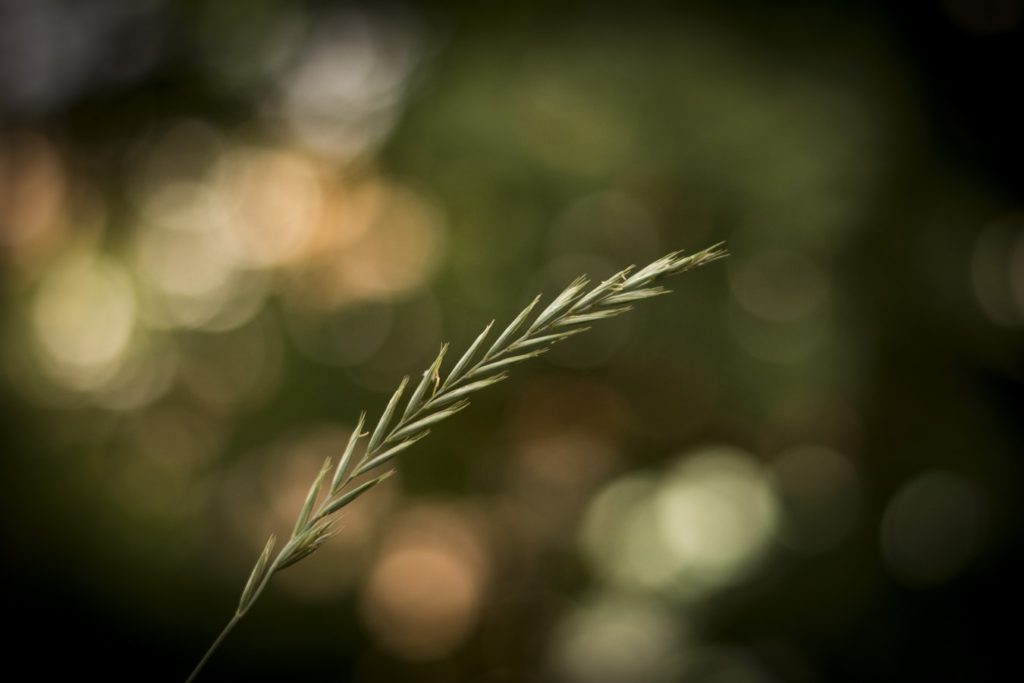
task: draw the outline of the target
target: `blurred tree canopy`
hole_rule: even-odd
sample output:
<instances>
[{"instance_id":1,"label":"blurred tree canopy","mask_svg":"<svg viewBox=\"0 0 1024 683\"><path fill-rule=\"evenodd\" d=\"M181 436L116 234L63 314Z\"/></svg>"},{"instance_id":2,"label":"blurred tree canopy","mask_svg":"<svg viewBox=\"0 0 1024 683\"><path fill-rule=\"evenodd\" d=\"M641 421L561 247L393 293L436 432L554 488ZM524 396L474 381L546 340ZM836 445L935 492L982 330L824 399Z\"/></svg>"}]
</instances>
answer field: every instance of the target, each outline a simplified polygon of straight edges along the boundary
<instances>
[{"instance_id":1,"label":"blurred tree canopy","mask_svg":"<svg viewBox=\"0 0 1024 683\"><path fill-rule=\"evenodd\" d=\"M7 638L45 677L91 669L114 677L181 680L233 609L246 572L270 531L286 532L323 457L340 453L361 410L376 416L402 375L420 373L446 340L460 353L491 318L506 321L539 291L551 296L583 272L598 280L627 265L726 239L732 257L672 282L674 292L568 342L500 384L405 455L398 476L351 508L341 533L315 558L281 574L208 670L209 680L530 680L605 683L640 681L989 680L1012 664L1011 632L990 616L1020 599L1021 329L1024 324L1024 112L1018 101L1024 3L951 0L910 7L875 3L592 3L438 4L172 0L0 0L0 397L5 437L3 510L15 614L33 627Z\"/></svg>"}]
</instances>

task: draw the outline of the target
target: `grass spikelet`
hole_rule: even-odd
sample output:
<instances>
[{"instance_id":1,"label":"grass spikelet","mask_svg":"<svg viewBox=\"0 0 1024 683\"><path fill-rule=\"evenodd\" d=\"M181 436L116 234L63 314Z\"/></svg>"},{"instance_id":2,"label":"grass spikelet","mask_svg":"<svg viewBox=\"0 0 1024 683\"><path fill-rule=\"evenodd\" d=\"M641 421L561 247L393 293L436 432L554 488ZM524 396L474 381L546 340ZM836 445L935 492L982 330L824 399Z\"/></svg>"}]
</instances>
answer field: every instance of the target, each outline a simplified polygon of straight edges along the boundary
<instances>
[{"instance_id":1,"label":"grass spikelet","mask_svg":"<svg viewBox=\"0 0 1024 683\"><path fill-rule=\"evenodd\" d=\"M323 482L330 469L330 458L321 468L300 511L290 539L272 560L275 537L269 539L246 584L235 614L201 660L187 681L193 681L218 646L262 593L274 573L313 554L335 533L334 518L340 511L392 475L394 469L358 484L353 480L388 463L429 433L428 428L465 409L475 393L505 379L508 368L545 353L555 344L589 329L588 324L623 314L636 302L666 294L668 290L656 284L665 278L718 260L728 254L721 243L686 257L675 251L640 269L626 268L587 291L587 277L577 278L547 305L521 333L541 298L537 296L509 323L484 354L479 353L493 326L493 321L478 335L442 382L441 369L448 347L445 343L422 377L395 421L408 380L407 376L392 395L369 438L365 451L356 466L350 466L359 442L365 437L366 413L361 414L318 507Z\"/></svg>"}]
</instances>

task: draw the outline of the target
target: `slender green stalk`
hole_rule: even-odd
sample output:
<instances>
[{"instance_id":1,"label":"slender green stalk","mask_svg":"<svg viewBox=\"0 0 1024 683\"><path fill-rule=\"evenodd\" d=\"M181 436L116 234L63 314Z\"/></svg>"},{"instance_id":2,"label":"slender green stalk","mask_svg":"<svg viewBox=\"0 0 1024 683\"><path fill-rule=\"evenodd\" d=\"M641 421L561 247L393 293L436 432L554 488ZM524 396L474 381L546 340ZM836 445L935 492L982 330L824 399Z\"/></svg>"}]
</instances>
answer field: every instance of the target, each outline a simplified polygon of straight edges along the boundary
<instances>
[{"instance_id":1,"label":"slender green stalk","mask_svg":"<svg viewBox=\"0 0 1024 683\"><path fill-rule=\"evenodd\" d=\"M228 623L204 655L186 681L186 683L192 683L204 667L206 663L217 649L221 643L237 624L241 620L241 615L235 614Z\"/></svg>"},{"instance_id":2,"label":"slender green stalk","mask_svg":"<svg viewBox=\"0 0 1024 683\"><path fill-rule=\"evenodd\" d=\"M586 291L589 281L584 276L574 281L524 327L540 300L539 295L505 327L485 353L481 353L494 323L489 323L443 379L441 368L448 346L443 344L437 357L424 372L402 411L398 411L410 378L403 379L371 432L364 432L365 412L360 418L336 467L328 457L310 488L287 543L271 561L275 538L271 535L247 582L234 615L187 680L192 682L220 644L264 590L273 574L311 555L334 533L332 516L393 474L393 469L355 484L357 478L378 470L429 433L429 428L466 408L473 393L504 380L510 367L545 353L557 343L589 329L588 324L632 310L632 303L669 293L657 283L667 277L715 261L727 255L721 243L687 257L676 251L634 272L630 266ZM361 456L352 465L357 448L365 437L369 437ZM334 468L334 473L328 482L327 476Z\"/></svg>"}]
</instances>

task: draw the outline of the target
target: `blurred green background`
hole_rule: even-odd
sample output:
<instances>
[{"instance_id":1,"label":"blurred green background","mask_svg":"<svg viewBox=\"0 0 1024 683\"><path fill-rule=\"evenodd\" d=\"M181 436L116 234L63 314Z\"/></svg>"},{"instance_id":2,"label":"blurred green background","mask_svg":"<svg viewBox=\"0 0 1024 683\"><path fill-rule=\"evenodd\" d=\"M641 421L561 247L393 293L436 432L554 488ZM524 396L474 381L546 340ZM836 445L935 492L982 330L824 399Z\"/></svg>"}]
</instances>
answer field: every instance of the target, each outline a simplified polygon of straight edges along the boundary
<instances>
[{"instance_id":1,"label":"blurred green background","mask_svg":"<svg viewBox=\"0 0 1024 683\"><path fill-rule=\"evenodd\" d=\"M204 680L679 682L991 680L1016 660L1017 634L990 615L1017 616L1022 602L1022 329L1024 318L1024 109L1019 103L1024 6L1016 0L885 3L825 2L352 4L272 1L0 0L0 341L5 541L11 664L31 662L40 679L97 674L115 680L182 680L233 611L246 574L269 533L287 534L322 457L339 453L361 409L377 415L402 375L420 373L445 339L461 352L489 319L508 320L538 291L552 296L579 273L601 278L626 265L727 240L732 257L672 280L674 292L602 325L516 372L403 456L399 475L348 509L341 534L315 556L282 573L213 660Z\"/></svg>"}]
</instances>

